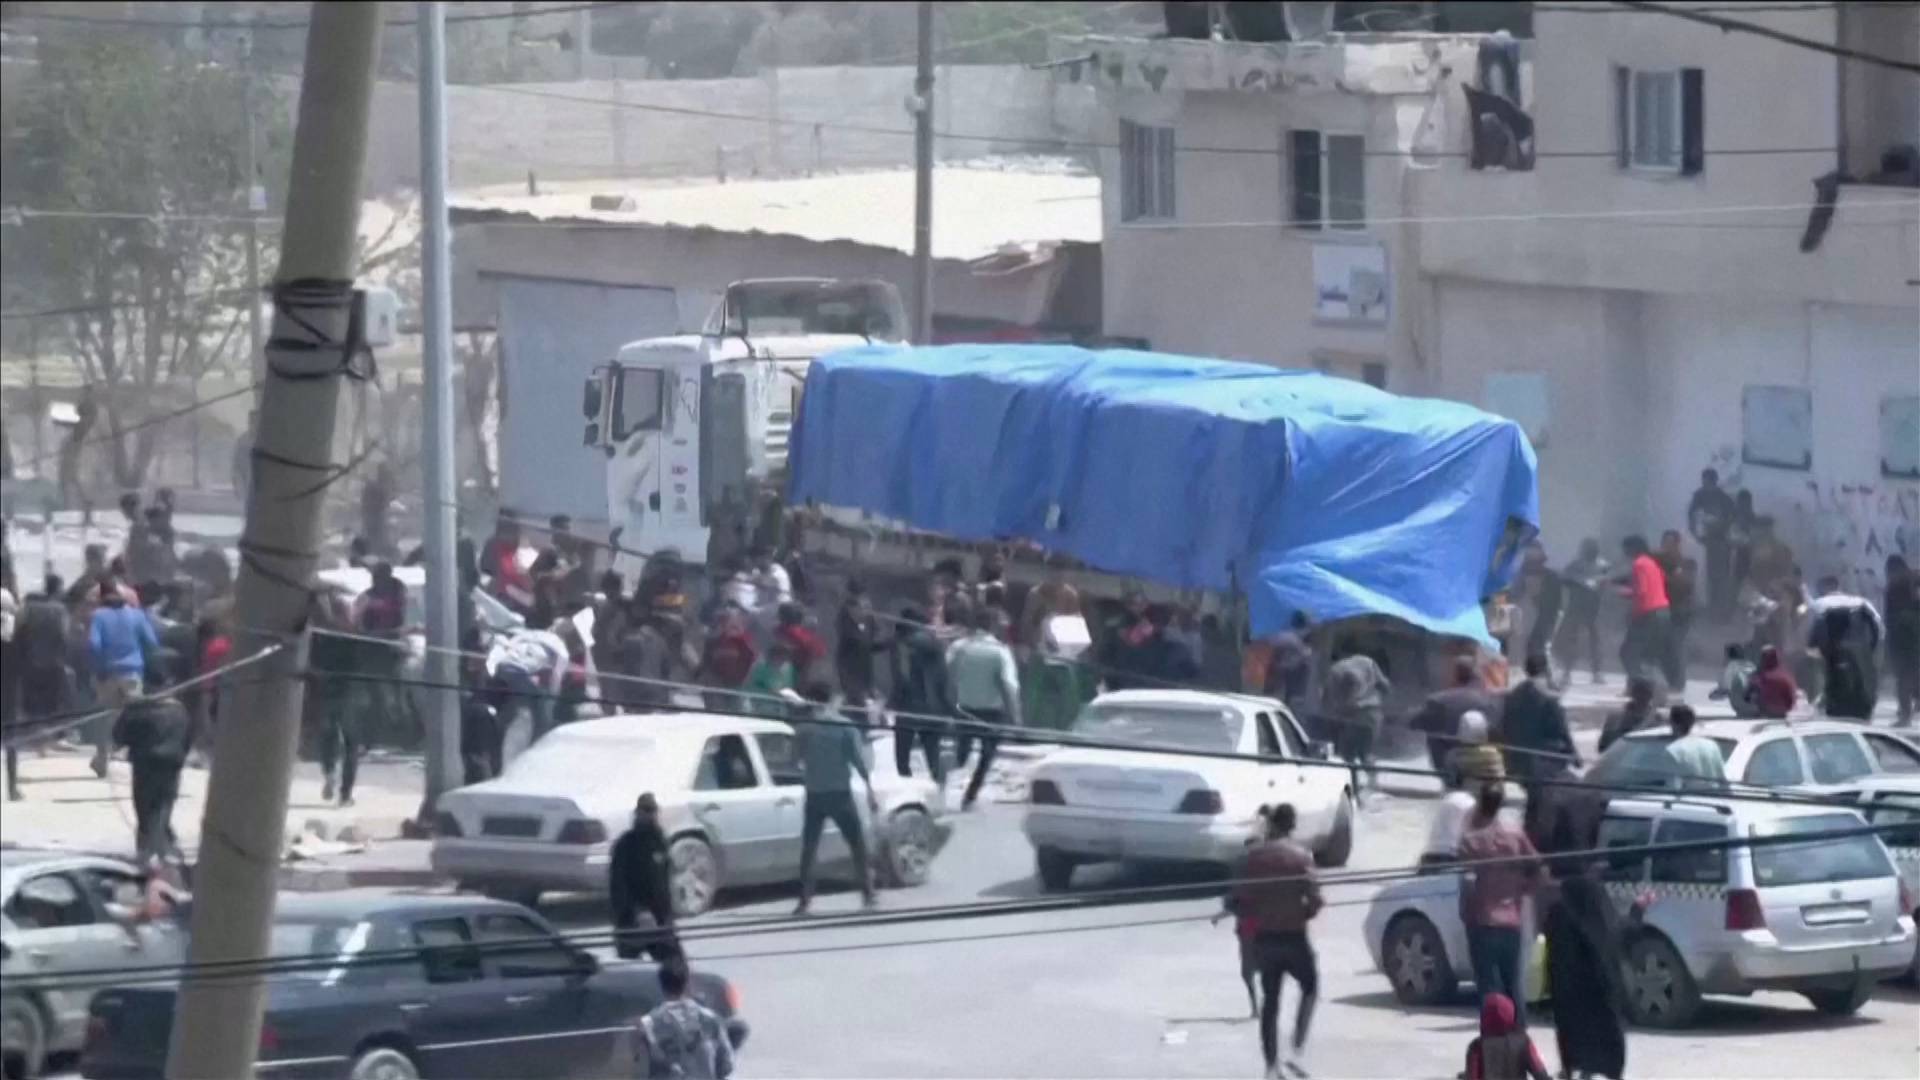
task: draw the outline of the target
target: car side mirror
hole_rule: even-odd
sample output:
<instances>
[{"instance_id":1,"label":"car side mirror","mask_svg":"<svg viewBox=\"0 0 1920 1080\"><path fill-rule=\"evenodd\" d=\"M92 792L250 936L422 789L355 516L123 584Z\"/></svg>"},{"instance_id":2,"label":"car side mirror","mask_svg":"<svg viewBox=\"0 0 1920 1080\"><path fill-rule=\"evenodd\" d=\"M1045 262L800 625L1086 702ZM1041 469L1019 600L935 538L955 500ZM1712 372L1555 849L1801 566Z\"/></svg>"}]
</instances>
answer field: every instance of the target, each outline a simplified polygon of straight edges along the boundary
<instances>
[{"instance_id":1,"label":"car side mirror","mask_svg":"<svg viewBox=\"0 0 1920 1080\"><path fill-rule=\"evenodd\" d=\"M1309 757L1319 760L1329 760L1331 756L1331 744L1324 740L1316 740L1309 743L1307 749Z\"/></svg>"},{"instance_id":2,"label":"car side mirror","mask_svg":"<svg viewBox=\"0 0 1920 1080\"><path fill-rule=\"evenodd\" d=\"M574 954L574 962L573 975L582 978L590 977L598 973L601 969L598 960L592 954L581 951Z\"/></svg>"}]
</instances>

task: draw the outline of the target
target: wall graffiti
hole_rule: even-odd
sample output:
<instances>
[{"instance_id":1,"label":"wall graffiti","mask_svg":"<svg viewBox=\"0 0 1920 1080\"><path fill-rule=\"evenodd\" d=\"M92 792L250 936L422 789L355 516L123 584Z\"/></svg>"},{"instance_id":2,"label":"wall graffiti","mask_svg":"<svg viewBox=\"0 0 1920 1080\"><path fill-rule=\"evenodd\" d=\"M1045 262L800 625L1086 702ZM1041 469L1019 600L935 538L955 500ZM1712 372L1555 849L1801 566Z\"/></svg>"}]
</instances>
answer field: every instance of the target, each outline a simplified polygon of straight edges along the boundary
<instances>
[{"instance_id":1,"label":"wall graffiti","mask_svg":"<svg viewBox=\"0 0 1920 1080\"><path fill-rule=\"evenodd\" d=\"M1885 561L1889 555L1900 555L1910 563L1920 562L1920 484L1881 481L1855 484L1807 479L1792 497L1783 525L1810 578L1831 574L1838 576L1848 591L1874 598L1882 592Z\"/></svg>"}]
</instances>

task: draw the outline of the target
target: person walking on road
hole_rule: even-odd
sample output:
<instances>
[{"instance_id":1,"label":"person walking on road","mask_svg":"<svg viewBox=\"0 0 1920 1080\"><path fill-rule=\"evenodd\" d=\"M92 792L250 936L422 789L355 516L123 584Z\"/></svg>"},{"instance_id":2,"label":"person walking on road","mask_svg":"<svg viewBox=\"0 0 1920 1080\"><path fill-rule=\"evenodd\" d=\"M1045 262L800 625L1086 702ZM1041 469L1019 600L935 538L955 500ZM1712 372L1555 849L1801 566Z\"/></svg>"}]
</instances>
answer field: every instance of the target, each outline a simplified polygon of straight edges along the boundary
<instances>
[{"instance_id":1,"label":"person walking on road","mask_svg":"<svg viewBox=\"0 0 1920 1080\"><path fill-rule=\"evenodd\" d=\"M1579 755L1573 741L1562 700L1551 688L1550 662L1544 654L1537 653L1527 656L1524 665L1525 678L1507 693L1502 712L1502 734L1509 758L1509 770L1522 784L1555 772L1563 760L1578 764Z\"/></svg>"},{"instance_id":2,"label":"person walking on road","mask_svg":"<svg viewBox=\"0 0 1920 1080\"><path fill-rule=\"evenodd\" d=\"M1669 725L1674 738L1666 747L1666 753L1676 762L1678 783L1683 789L1699 791L1724 791L1727 785L1723 755L1717 743L1703 735L1693 734L1697 715L1689 705L1676 704L1669 711Z\"/></svg>"},{"instance_id":3,"label":"person walking on road","mask_svg":"<svg viewBox=\"0 0 1920 1080\"><path fill-rule=\"evenodd\" d=\"M1621 934L1615 910L1600 881L1587 871L1560 880L1559 897L1546 916L1545 927L1549 979L1554 999L1554 1027L1562 1073L1578 1076L1601 1076L1618 1080L1624 1073L1626 1045L1623 1017L1625 1000L1620 949Z\"/></svg>"},{"instance_id":4,"label":"person walking on road","mask_svg":"<svg viewBox=\"0 0 1920 1080\"><path fill-rule=\"evenodd\" d=\"M1602 587L1612 567L1602 558L1598 541L1590 538L1582 541L1576 558L1563 569L1560 576L1564 587L1564 615L1562 626L1567 637L1566 646L1562 651L1566 658L1566 673L1570 683L1573 675L1575 659L1583 656L1589 661L1590 681L1600 682L1601 651L1599 621Z\"/></svg>"},{"instance_id":5,"label":"person walking on road","mask_svg":"<svg viewBox=\"0 0 1920 1080\"><path fill-rule=\"evenodd\" d=\"M1505 785L1491 782L1480 789L1457 852L1460 861L1477 865L1469 866L1459 894L1460 914L1467 933L1469 956L1477 992L1483 1002L1493 995L1505 995L1514 1001L1520 1027L1525 1027L1524 946L1525 904L1536 888L1540 874L1537 853L1524 831L1501 818Z\"/></svg>"},{"instance_id":6,"label":"person walking on road","mask_svg":"<svg viewBox=\"0 0 1920 1080\"><path fill-rule=\"evenodd\" d=\"M942 751L943 722L932 718L953 716L952 692L943 647L922 610L909 605L901 610L892 650L893 678L889 706L895 713L894 752L897 771L904 777L912 776L911 755L915 743L921 747L930 775L943 790L946 777Z\"/></svg>"},{"instance_id":7,"label":"person walking on road","mask_svg":"<svg viewBox=\"0 0 1920 1080\"><path fill-rule=\"evenodd\" d=\"M658 802L651 791L638 796L630 828L616 840L609 857L609 894L618 955L629 960L647 952L657 960L665 960L679 952L673 932L674 923L668 843L658 820ZM654 933L638 932L640 912L651 916Z\"/></svg>"},{"instance_id":8,"label":"person walking on road","mask_svg":"<svg viewBox=\"0 0 1920 1080\"><path fill-rule=\"evenodd\" d=\"M1682 690L1671 668L1668 646L1671 620L1666 574L1650 552L1645 537L1628 536L1622 543L1622 550L1629 562L1629 571L1620 581L1629 601L1630 618L1619 656L1623 669L1629 677L1642 673L1649 666L1663 674L1670 689Z\"/></svg>"},{"instance_id":9,"label":"person walking on road","mask_svg":"<svg viewBox=\"0 0 1920 1080\"><path fill-rule=\"evenodd\" d=\"M1657 710L1654 704L1656 689L1652 678L1642 675L1629 676L1627 684L1627 701L1622 709L1610 713L1604 721L1598 744L1598 750L1602 755L1619 739L1657 720Z\"/></svg>"},{"instance_id":10,"label":"person walking on road","mask_svg":"<svg viewBox=\"0 0 1920 1080\"><path fill-rule=\"evenodd\" d=\"M566 682L571 657L566 641L554 630L527 627L495 641L484 663L493 687L502 735L502 764L508 764L551 727L555 702Z\"/></svg>"},{"instance_id":11,"label":"person walking on road","mask_svg":"<svg viewBox=\"0 0 1920 1080\"><path fill-rule=\"evenodd\" d=\"M794 719L805 786L800 872L801 894L794 914L805 915L811 907L817 853L824 826L830 820L840 832L852 854L865 908L877 904L862 824L851 788L855 773L865 785L868 809L877 821L879 809L865 755L865 742L852 722L830 710L832 688L823 681L813 681L806 686L807 715Z\"/></svg>"},{"instance_id":12,"label":"person walking on road","mask_svg":"<svg viewBox=\"0 0 1920 1080\"><path fill-rule=\"evenodd\" d=\"M1335 753L1348 764L1351 774L1351 784L1356 800L1362 796L1362 769L1367 769L1367 777L1377 788L1377 775L1373 772L1374 742L1384 717L1385 702L1391 693L1391 685L1377 663L1352 643L1346 643L1326 674L1322 708L1332 732Z\"/></svg>"},{"instance_id":13,"label":"person walking on road","mask_svg":"<svg viewBox=\"0 0 1920 1080\"><path fill-rule=\"evenodd\" d=\"M318 720L318 756L323 775L322 800L332 802L337 797L341 806L351 806L359 761L365 748L365 723L359 703L372 695L362 687L363 676L372 674L361 667L372 647L385 650L385 646L371 645L348 635L353 618L343 596L331 593L314 597L310 619L309 666L312 670L310 695Z\"/></svg>"},{"instance_id":14,"label":"person walking on road","mask_svg":"<svg viewBox=\"0 0 1920 1080\"><path fill-rule=\"evenodd\" d=\"M1484 683L1474 657L1462 654L1452 661L1451 686L1428 695L1409 725L1413 730L1425 733L1430 763L1447 780L1449 754L1458 743L1462 718L1469 712L1477 712L1491 721L1501 716L1501 701Z\"/></svg>"},{"instance_id":15,"label":"person walking on road","mask_svg":"<svg viewBox=\"0 0 1920 1080\"><path fill-rule=\"evenodd\" d=\"M104 710L118 710L143 692L146 668L161 650L152 622L145 611L129 604L116 578L109 576L101 581L99 606L92 615L88 638L94 671L97 703ZM104 714L91 725L95 752L91 765L96 776L105 778L111 753L113 717Z\"/></svg>"},{"instance_id":16,"label":"person walking on road","mask_svg":"<svg viewBox=\"0 0 1920 1080\"><path fill-rule=\"evenodd\" d=\"M1708 468L1701 473L1701 485L1691 498L1687 517L1688 529L1695 541L1701 544L1706 556L1706 581L1709 611L1716 617L1725 617L1731 610L1737 586L1733 570L1731 535L1738 514L1734 498L1722 487L1716 470Z\"/></svg>"},{"instance_id":17,"label":"person walking on road","mask_svg":"<svg viewBox=\"0 0 1920 1080\"><path fill-rule=\"evenodd\" d=\"M1000 739L990 731L995 728L1021 725L1021 690L1016 662L1010 649L993 634L995 608L978 604L970 610L970 633L949 647L946 659L956 709L963 721L986 729L980 736L980 755L964 792L962 810L971 809L994 762ZM963 763L968 756L975 734L965 729L958 737L957 758Z\"/></svg>"},{"instance_id":18,"label":"person walking on road","mask_svg":"<svg viewBox=\"0 0 1920 1080\"><path fill-rule=\"evenodd\" d=\"M661 964L658 977L664 1000L639 1021L637 1037L639 1059L649 1080L728 1080L734 1067L733 1050L723 1023L717 1014L687 996L691 974L683 956L674 955Z\"/></svg>"},{"instance_id":19,"label":"person walking on road","mask_svg":"<svg viewBox=\"0 0 1920 1080\"><path fill-rule=\"evenodd\" d=\"M875 656L888 648L881 636L878 619L864 585L856 581L848 585L846 599L836 619L835 666L843 701L856 720L871 723L872 702L877 684L875 676Z\"/></svg>"},{"instance_id":20,"label":"person walking on road","mask_svg":"<svg viewBox=\"0 0 1920 1080\"><path fill-rule=\"evenodd\" d=\"M48 574L41 592L26 598L16 627L14 657L20 668L20 719L32 727L42 727L70 706L73 696L73 675L69 663L70 620L59 575ZM6 750L8 800L18 801L18 745L9 745Z\"/></svg>"},{"instance_id":21,"label":"person walking on road","mask_svg":"<svg viewBox=\"0 0 1920 1080\"><path fill-rule=\"evenodd\" d=\"M1546 680L1549 689L1557 685L1552 663L1554 641L1558 634L1564 616L1567 588L1561 576L1550 567L1545 546L1535 539L1527 547L1521 567L1519 589L1525 603L1526 638L1524 643L1525 657L1541 656L1547 659Z\"/></svg>"},{"instance_id":22,"label":"person walking on road","mask_svg":"<svg viewBox=\"0 0 1920 1080\"><path fill-rule=\"evenodd\" d=\"M113 742L127 749L132 775L132 798L136 819L136 860L143 865L152 857L171 857L179 853L170 820L179 791L179 781L190 751L192 720L185 706L172 695L161 696L171 680L163 667L156 665L149 695L135 698L122 709L114 725Z\"/></svg>"},{"instance_id":23,"label":"person walking on road","mask_svg":"<svg viewBox=\"0 0 1920 1080\"><path fill-rule=\"evenodd\" d=\"M1250 849L1243 879L1232 892L1233 911L1252 922L1261 993L1260 1031L1267 1078L1281 1077L1283 1063L1289 1075L1307 1077L1305 1049L1318 989L1316 957L1306 927L1324 906L1315 876L1312 852L1290 839L1297 820L1293 805L1283 802L1268 811L1265 841ZM1289 975L1301 986L1290 1044L1283 1059L1278 1036L1278 1019L1282 982Z\"/></svg>"}]
</instances>

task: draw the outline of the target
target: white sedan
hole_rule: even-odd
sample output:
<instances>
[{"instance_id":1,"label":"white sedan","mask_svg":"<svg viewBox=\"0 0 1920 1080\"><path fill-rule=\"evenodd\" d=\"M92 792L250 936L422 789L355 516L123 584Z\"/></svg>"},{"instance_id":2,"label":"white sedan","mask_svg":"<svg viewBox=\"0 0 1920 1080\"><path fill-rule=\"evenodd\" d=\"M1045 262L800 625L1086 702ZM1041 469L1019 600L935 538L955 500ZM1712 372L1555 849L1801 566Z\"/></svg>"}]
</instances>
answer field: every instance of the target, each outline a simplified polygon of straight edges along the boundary
<instances>
[{"instance_id":1,"label":"white sedan","mask_svg":"<svg viewBox=\"0 0 1920 1080\"><path fill-rule=\"evenodd\" d=\"M721 888L798 881L804 794L795 733L787 723L754 717L661 713L591 719L557 727L512 761L500 777L449 792L439 802L431 860L434 869L467 887L530 904L544 891L606 891L612 842L629 826L635 801L642 792L654 792L669 845L675 910L683 916L708 911ZM869 744L882 827L876 831L862 799L857 799L880 880L895 887L921 884L950 831L939 790L930 779L901 777L893 767L890 735ZM820 853L821 868L844 867L851 855L836 828L824 832Z\"/></svg>"},{"instance_id":2,"label":"white sedan","mask_svg":"<svg viewBox=\"0 0 1920 1080\"><path fill-rule=\"evenodd\" d=\"M1235 863L1261 831L1260 808L1290 802L1298 813L1297 839L1312 848L1322 866L1343 866L1351 853L1356 809L1348 769L1326 760L1325 747L1311 742L1283 704L1269 698L1172 690L1136 690L1105 694L1092 701L1075 721L1070 733L1085 740L1115 744L1114 748L1068 747L1049 753L1033 771L1024 830L1033 847L1041 884L1050 891L1067 888L1076 865L1101 861ZM1255 754L1292 760L1268 762L1251 759Z\"/></svg>"}]
</instances>

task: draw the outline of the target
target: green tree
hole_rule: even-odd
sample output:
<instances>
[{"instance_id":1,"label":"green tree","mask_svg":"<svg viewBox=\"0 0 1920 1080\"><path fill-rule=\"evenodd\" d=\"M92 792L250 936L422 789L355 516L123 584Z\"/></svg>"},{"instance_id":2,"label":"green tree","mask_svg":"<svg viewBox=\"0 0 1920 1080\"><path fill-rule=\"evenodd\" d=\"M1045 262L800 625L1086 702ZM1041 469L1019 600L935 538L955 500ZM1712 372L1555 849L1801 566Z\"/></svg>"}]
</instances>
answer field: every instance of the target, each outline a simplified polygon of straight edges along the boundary
<instances>
[{"instance_id":1,"label":"green tree","mask_svg":"<svg viewBox=\"0 0 1920 1080\"><path fill-rule=\"evenodd\" d=\"M58 329L100 408L115 483L128 488L140 485L166 425L149 421L193 398L196 381L223 370L245 370L246 303L244 216L253 183L246 169L246 103L251 99L259 126L259 178L284 178L288 135L267 83L251 87L239 65L184 51L161 34L93 27L69 31L47 26L40 34L34 74L12 96L4 139L4 202L23 211L2 250L9 297L29 296L45 306L70 311ZM274 230L262 227L262 273L275 263Z\"/></svg>"}]
</instances>

